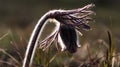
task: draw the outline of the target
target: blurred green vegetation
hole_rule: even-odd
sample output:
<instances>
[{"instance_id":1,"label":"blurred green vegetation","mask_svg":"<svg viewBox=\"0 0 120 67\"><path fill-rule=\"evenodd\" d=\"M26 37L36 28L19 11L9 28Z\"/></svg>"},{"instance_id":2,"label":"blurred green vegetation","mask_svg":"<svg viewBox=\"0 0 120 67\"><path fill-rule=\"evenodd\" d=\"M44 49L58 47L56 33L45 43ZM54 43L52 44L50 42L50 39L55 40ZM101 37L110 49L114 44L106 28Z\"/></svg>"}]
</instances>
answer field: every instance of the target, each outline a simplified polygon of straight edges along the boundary
<instances>
[{"instance_id":1,"label":"blurred green vegetation","mask_svg":"<svg viewBox=\"0 0 120 67\"><path fill-rule=\"evenodd\" d=\"M85 31L80 31L84 34L82 35L84 36L80 37L80 41L81 45L82 45L87 42L91 43L92 44L92 48L97 47L96 44L94 46L94 41L95 43L98 39L102 39L107 42L108 42L108 40L106 32L108 30L110 30L113 35L114 42L115 46L115 50L116 48L117 52L120 52L119 47L120 49L120 26L120 6L120 0L0 0L0 38L6 34L7 34L6 36L1 39L0 40L0 48L3 48L9 50L7 51L11 50L12 51L11 41L12 42L16 43L15 44L20 46L21 44L24 45L23 50L24 51L22 55L24 55L24 54L26 47L28 41L32 31L33 30L35 25L41 16L48 11L54 9L72 9L79 8L88 4L93 3L96 5L93 10L96 12L96 16L94 18L95 22L91 22L90 24L92 28L92 30L87 32ZM44 31L46 34L43 36L47 36L48 33L46 33L49 30L47 29L48 30ZM47 26L52 28L52 24L51 26ZM57 59L56 62L59 62ZM0 56L2 56L1 53ZM21 47L20 49L22 49Z\"/></svg>"}]
</instances>

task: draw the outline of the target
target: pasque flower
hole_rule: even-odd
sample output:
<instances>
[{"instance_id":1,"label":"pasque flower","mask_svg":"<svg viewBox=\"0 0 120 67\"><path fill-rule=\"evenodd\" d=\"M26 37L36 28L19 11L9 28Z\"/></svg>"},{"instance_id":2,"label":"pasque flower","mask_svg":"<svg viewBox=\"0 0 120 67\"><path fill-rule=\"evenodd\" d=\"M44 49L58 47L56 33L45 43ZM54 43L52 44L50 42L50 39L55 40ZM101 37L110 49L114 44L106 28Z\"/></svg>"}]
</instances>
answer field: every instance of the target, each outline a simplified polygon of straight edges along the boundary
<instances>
[{"instance_id":1,"label":"pasque flower","mask_svg":"<svg viewBox=\"0 0 120 67\"><path fill-rule=\"evenodd\" d=\"M53 14L55 15L51 14L53 17L54 20L56 20L52 22L56 22L57 25L55 25L59 27L55 29L57 30L55 31L51 34L51 35L46 38L41 42L40 43L40 47L44 49L42 50L44 50L50 46L53 41L55 41L59 42L60 45L62 49L60 50L62 51L66 50L70 52L71 53L77 52L76 51L77 47L81 47L80 46L78 42L79 41L78 38L77 33L78 31L81 35L80 29L86 30L90 30L90 26L88 24L89 21L93 21L92 20L90 17L90 15L91 15L95 13L89 9L95 5L91 4L89 5L88 5L82 8L71 10L54 10L56 13Z\"/></svg>"},{"instance_id":2,"label":"pasque flower","mask_svg":"<svg viewBox=\"0 0 120 67\"><path fill-rule=\"evenodd\" d=\"M82 35L80 31L80 30L84 29L82 30L90 30L90 26L88 24L89 21L93 21L92 20L90 17L90 15L94 14L94 12L90 10L94 5L95 4L91 4L87 5L85 7L71 10L52 10L43 15L38 22L35 27L30 38L27 48L25 56L22 67L27 67L31 66L35 52L37 47L38 47L38 42L41 49L46 50L52 43L52 42L56 41L54 42L59 42L59 43L61 47L61 51L65 51L65 50L70 52L71 53L77 52L76 51L77 47L81 47L80 46L78 42L78 39L77 32ZM39 42L39 38L41 34L41 32L44 27L46 23L46 19L47 20L52 19L54 23L55 21L56 26L55 30L46 38L43 41Z\"/></svg>"}]
</instances>

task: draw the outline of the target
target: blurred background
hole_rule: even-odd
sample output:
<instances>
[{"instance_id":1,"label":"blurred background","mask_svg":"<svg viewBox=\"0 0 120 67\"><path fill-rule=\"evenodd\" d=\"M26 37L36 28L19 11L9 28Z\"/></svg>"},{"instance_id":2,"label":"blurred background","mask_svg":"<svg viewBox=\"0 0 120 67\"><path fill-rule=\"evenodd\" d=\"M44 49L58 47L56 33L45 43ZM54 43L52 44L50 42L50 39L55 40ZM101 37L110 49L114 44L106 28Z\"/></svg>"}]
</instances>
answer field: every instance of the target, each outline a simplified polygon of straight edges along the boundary
<instances>
[{"instance_id":1,"label":"blurred background","mask_svg":"<svg viewBox=\"0 0 120 67\"><path fill-rule=\"evenodd\" d=\"M119 52L120 44L120 0L0 0L0 50L1 48L7 50L13 55L14 53L14 51L12 51L13 46L10 45L15 44L16 46L14 47L18 47L22 45L22 46L19 51L23 51L22 55L24 55L25 49L32 31L37 22L43 14L44 14L48 11L54 9L72 9L79 8L91 3L93 3L96 5L92 10L97 14L93 17L95 21L96 22L91 22L90 25L92 29L91 31L80 31L84 34L82 35L84 36L80 37L80 41L81 45L88 43L93 44L89 47L93 48L98 46L99 45L94 43L97 43L95 42L101 40L107 42L108 42L107 32L108 30L112 33L115 46L116 51ZM3 57L2 53L0 53L1 58ZM52 27L50 24L49 27ZM47 33L47 30L44 32ZM11 51L13 52L10 52Z\"/></svg>"}]
</instances>

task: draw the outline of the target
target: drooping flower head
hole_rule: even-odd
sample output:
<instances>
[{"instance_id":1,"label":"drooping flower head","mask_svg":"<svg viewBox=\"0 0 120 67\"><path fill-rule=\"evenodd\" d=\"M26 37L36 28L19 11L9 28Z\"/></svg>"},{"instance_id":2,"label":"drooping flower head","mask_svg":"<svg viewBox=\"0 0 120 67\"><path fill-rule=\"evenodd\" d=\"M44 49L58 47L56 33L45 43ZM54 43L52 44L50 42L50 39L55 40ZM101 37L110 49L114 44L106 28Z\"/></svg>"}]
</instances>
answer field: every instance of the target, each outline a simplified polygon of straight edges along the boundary
<instances>
[{"instance_id":1,"label":"drooping flower head","mask_svg":"<svg viewBox=\"0 0 120 67\"><path fill-rule=\"evenodd\" d=\"M82 29L85 30L89 30L91 29L89 25L88 26L88 22L92 20L90 17L90 15L95 14L94 12L90 10L94 5L92 4L90 4L82 8L71 10L53 10L53 15L51 12L50 16L58 22L57 25L58 23L57 27L58 25L58 29L55 30L51 35L46 38L41 42L40 43L40 47L44 49L42 50L44 50L50 46L52 42L57 40L57 43L58 41L62 49L60 50L62 51L66 50L70 52L71 53L77 52L76 51L78 46L79 48L80 46L78 42L79 41L78 39L77 32L79 32L81 34L80 30ZM53 22L55 22L54 20Z\"/></svg>"}]
</instances>

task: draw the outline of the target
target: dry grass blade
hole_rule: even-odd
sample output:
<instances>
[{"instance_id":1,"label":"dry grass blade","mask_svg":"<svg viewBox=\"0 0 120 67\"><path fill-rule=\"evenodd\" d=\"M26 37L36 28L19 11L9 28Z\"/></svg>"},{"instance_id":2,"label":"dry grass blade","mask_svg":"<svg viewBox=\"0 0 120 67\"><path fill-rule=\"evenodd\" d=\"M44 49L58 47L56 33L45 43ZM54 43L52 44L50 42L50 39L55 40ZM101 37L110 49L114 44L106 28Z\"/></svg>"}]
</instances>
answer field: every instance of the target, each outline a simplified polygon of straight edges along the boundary
<instances>
[{"instance_id":1,"label":"dry grass blade","mask_svg":"<svg viewBox=\"0 0 120 67\"><path fill-rule=\"evenodd\" d=\"M17 67L17 64L19 67L20 63L14 56L13 56L4 49L0 48L0 53L1 51L4 55L9 57L14 63L1 59L0 62L0 63L5 64L12 66ZM6 37L6 36L10 34L10 31L7 32L9 33L4 34L1 38L0 36L0 40L1 40ZM20 57L22 58L20 59L23 60L22 55L21 57L20 55L20 53L16 51L16 52L19 56ZM13 43L11 41L12 46L16 47L18 45L13 45ZM15 47L15 49L16 49L16 48Z\"/></svg>"},{"instance_id":2,"label":"dry grass blade","mask_svg":"<svg viewBox=\"0 0 120 67\"><path fill-rule=\"evenodd\" d=\"M49 60L49 64L50 63L56 58L57 54L56 54Z\"/></svg>"},{"instance_id":3,"label":"dry grass blade","mask_svg":"<svg viewBox=\"0 0 120 67\"><path fill-rule=\"evenodd\" d=\"M22 55L20 51L21 50L20 47L14 42L12 41L10 42L13 48L13 49L18 55L21 61L23 60L23 59Z\"/></svg>"},{"instance_id":4,"label":"dry grass blade","mask_svg":"<svg viewBox=\"0 0 120 67\"><path fill-rule=\"evenodd\" d=\"M109 61L109 66L111 67L112 65L112 64L113 60L112 62L113 56L114 46L112 38L112 34L108 31L107 31L109 42L109 47L108 51Z\"/></svg>"},{"instance_id":5,"label":"dry grass blade","mask_svg":"<svg viewBox=\"0 0 120 67\"><path fill-rule=\"evenodd\" d=\"M16 67L17 66L12 63L1 60L0 59L0 63L4 63L9 65L12 66Z\"/></svg>"},{"instance_id":6,"label":"dry grass blade","mask_svg":"<svg viewBox=\"0 0 120 67\"><path fill-rule=\"evenodd\" d=\"M11 55L5 51L5 50L0 48L1 53L2 52L9 57L19 65L20 62Z\"/></svg>"},{"instance_id":7,"label":"dry grass blade","mask_svg":"<svg viewBox=\"0 0 120 67\"><path fill-rule=\"evenodd\" d=\"M0 40L1 40L9 34L9 32L5 34L1 37L0 36Z\"/></svg>"}]
</instances>

